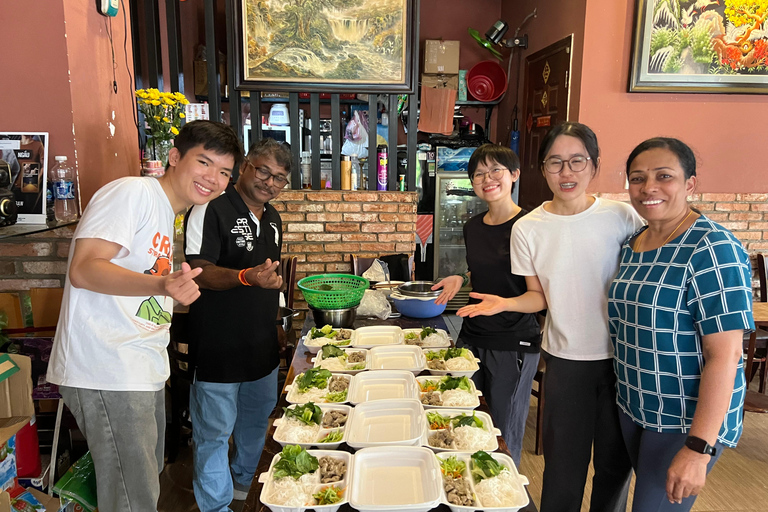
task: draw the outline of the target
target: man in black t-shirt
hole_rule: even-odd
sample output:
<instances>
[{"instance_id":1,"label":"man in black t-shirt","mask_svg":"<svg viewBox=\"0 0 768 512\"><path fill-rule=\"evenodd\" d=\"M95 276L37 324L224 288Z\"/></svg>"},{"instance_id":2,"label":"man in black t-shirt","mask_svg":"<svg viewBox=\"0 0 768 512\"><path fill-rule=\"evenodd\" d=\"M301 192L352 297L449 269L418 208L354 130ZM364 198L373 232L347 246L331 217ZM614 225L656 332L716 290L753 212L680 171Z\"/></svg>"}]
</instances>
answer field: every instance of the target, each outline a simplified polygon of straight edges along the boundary
<instances>
[{"instance_id":1,"label":"man in black t-shirt","mask_svg":"<svg viewBox=\"0 0 768 512\"><path fill-rule=\"evenodd\" d=\"M287 147L271 139L264 139L251 147L236 185L230 185L224 194L206 205L195 207L187 214L185 234L185 254L192 267L202 267L203 271L197 279L202 295L189 309L190 355L196 373L190 396L190 412L193 425L194 459L193 488L200 512L227 511L232 499L245 499L264 445L269 416L277 402L277 371L279 356L276 322L282 278L276 272L280 259L282 239L281 217L269 201L277 197L286 184L292 165L291 154ZM235 452L231 464L228 458L229 436L234 438Z\"/></svg>"}]
</instances>

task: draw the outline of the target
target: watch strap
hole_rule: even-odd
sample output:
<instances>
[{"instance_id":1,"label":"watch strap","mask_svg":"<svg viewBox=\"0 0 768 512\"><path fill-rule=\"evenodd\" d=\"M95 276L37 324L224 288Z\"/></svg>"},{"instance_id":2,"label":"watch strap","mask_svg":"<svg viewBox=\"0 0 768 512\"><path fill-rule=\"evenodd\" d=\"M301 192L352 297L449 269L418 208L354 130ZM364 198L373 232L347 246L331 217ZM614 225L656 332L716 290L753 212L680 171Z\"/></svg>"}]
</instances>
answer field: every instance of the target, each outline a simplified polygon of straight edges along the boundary
<instances>
[{"instance_id":1,"label":"watch strap","mask_svg":"<svg viewBox=\"0 0 768 512\"><path fill-rule=\"evenodd\" d=\"M708 444L704 439L694 436L689 435L686 439L685 444L688 448L697 453L700 453L712 456L715 456L716 452L716 448Z\"/></svg>"}]
</instances>

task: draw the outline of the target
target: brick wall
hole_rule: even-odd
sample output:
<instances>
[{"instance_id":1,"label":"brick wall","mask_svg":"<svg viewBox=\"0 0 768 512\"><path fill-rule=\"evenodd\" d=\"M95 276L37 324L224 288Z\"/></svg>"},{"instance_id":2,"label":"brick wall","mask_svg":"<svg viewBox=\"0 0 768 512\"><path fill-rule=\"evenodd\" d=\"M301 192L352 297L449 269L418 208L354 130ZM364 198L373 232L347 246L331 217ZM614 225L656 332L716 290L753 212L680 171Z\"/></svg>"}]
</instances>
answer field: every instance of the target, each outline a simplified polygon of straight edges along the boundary
<instances>
[{"instance_id":1,"label":"brick wall","mask_svg":"<svg viewBox=\"0 0 768 512\"><path fill-rule=\"evenodd\" d=\"M0 292L17 291L25 291L31 288L52 288L63 287L65 278L67 259L72 235L74 231L74 225L40 233L8 238L0 240Z\"/></svg>"}]
</instances>

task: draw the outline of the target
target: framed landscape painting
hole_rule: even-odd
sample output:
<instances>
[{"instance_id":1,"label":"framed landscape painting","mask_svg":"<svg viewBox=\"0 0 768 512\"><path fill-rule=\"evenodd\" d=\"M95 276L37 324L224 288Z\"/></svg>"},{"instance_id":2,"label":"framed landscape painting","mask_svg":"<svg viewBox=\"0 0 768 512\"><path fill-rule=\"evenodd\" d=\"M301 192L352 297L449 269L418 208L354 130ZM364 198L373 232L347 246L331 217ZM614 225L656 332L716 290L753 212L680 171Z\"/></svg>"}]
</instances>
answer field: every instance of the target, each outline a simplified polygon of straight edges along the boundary
<instances>
[{"instance_id":1,"label":"framed landscape painting","mask_svg":"<svg viewBox=\"0 0 768 512\"><path fill-rule=\"evenodd\" d=\"M633 58L629 88L630 92L750 93L768 93L768 0L638 0L635 18L635 31L633 39Z\"/></svg>"},{"instance_id":2,"label":"framed landscape painting","mask_svg":"<svg viewBox=\"0 0 768 512\"><path fill-rule=\"evenodd\" d=\"M418 0L230 0L235 2L234 11L238 36L236 62L237 89L313 92L414 92L418 43Z\"/></svg>"}]
</instances>

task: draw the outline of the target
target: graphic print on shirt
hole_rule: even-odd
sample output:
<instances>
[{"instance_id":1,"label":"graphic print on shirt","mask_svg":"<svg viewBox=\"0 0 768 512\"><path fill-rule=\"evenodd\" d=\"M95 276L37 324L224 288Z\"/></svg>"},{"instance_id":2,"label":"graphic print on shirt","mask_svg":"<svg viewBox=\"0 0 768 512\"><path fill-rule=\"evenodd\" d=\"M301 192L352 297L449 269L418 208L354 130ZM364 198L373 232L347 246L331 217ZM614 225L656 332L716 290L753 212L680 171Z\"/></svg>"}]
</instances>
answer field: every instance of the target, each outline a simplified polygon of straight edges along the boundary
<instances>
[{"instance_id":1,"label":"graphic print on shirt","mask_svg":"<svg viewBox=\"0 0 768 512\"><path fill-rule=\"evenodd\" d=\"M237 235L241 235L236 238L235 242L238 247L241 248L245 247L249 252L253 250L253 234L248 222L248 218L237 218L235 226L231 229L231 233Z\"/></svg>"},{"instance_id":2,"label":"graphic print on shirt","mask_svg":"<svg viewBox=\"0 0 768 512\"><path fill-rule=\"evenodd\" d=\"M277 246L279 246L279 231L275 222L270 222L270 226L271 226L274 232L274 237L276 247Z\"/></svg>"},{"instance_id":3,"label":"graphic print on shirt","mask_svg":"<svg viewBox=\"0 0 768 512\"><path fill-rule=\"evenodd\" d=\"M172 317L171 312L165 310L153 295L141 303L135 316L134 321L140 326L150 330L157 330L158 326L162 326L170 324ZM144 274L156 276L165 276L171 273L171 242L169 237L158 232L152 239L152 247L148 249L148 254L156 258L152 268L144 271Z\"/></svg>"}]
</instances>

